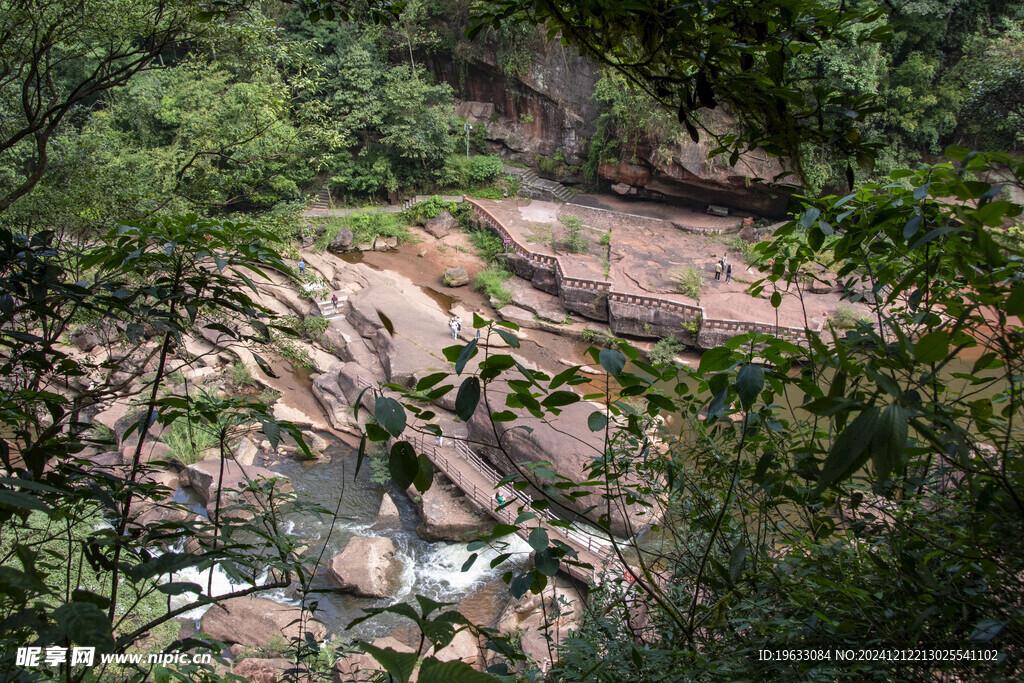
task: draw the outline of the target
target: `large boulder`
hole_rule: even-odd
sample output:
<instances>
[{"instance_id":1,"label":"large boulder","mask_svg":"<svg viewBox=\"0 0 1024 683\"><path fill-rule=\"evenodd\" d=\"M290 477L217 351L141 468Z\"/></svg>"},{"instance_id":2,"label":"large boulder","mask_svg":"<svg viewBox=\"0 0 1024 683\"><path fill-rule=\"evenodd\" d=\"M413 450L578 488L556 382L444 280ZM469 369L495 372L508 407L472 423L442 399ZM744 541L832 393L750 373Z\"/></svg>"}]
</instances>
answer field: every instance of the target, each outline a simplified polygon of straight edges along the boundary
<instances>
[{"instance_id":1,"label":"large boulder","mask_svg":"<svg viewBox=\"0 0 1024 683\"><path fill-rule=\"evenodd\" d=\"M210 459L188 466L181 474L181 483L195 490L205 503L208 511L212 512L217 503L217 491L221 492L221 508L241 501L243 492L253 483L263 479L274 480L274 489L280 492L288 492L293 489L287 478L268 469L256 466L244 467L231 460L225 460L222 465L220 459ZM245 499L251 502L256 502L252 494L246 494ZM223 480L221 478L221 469L223 464Z\"/></svg>"},{"instance_id":2,"label":"large boulder","mask_svg":"<svg viewBox=\"0 0 1024 683\"><path fill-rule=\"evenodd\" d=\"M352 231L346 227L341 226L336 236L332 239L328 245L328 250L334 253L337 253L349 251L353 246L354 238Z\"/></svg>"},{"instance_id":3,"label":"large boulder","mask_svg":"<svg viewBox=\"0 0 1024 683\"><path fill-rule=\"evenodd\" d=\"M91 328L83 326L78 328L71 333L69 337L72 344L81 351L86 352L90 351L94 348L102 343L102 340L97 332Z\"/></svg>"},{"instance_id":4,"label":"large boulder","mask_svg":"<svg viewBox=\"0 0 1024 683\"><path fill-rule=\"evenodd\" d=\"M453 287L458 287L467 285L469 282L469 278L468 271L463 267L455 267L446 269L443 275L443 281L446 286Z\"/></svg>"},{"instance_id":5,"label":"large boulder","mask_svg":"<svg viewBox=\"0 0 1024 683\"><path fill-rule=\"evenodd\" d=\"M327 567L326 576L328 582L334 587L362 596L376 598L392 597L398 591L401 574L401 566L395 555L395 547L392 539L380 537L354 537L349 541L344 550L333 558Z\"/></svg>"},{"instance_id":6,"label":"large boulder","mask_svg":"<svg viewBox=\"0 0 1024 683\"><path fill-rule=\"evenodd\" d=\"M516 600L512 600L502 612L498 620L497 629L504 635L519 635L523 652L539 663L549 658L548 637L554 645L560 644L572 628L580 621L585 602L583 597L570 580L556 576L539 595L531 592Z\"/></svg>"},{"instance_id":7,"label":"large boulder","mask_svg":"<svg viewBox=\"0 0 1024 683\"><path fill-rule=\"evenodd\" d=\"M236 663L232 671L235 675L240 676L251 683L283 683L288 680L294 680L286 676L285 672L295 668L291 660L283 658L273 658L265 659L248 657L240 662Z\"/></svg>"},{"instance_id":8,"label":"large boulder","mask_svg":"<svg viewBox=\"0 0 1024 683\"><path fill-rule=\"evenodd\" d=\"M439 239L444 237L451 233L458 225L457 219L449 212L446 210L440 213L436 216L427 221L424 227L425 231L434 237Z\"/></svg>"},{"instance_id":9,"label":"large boulder","mask_svg":"<svg viewBox=\"0 0 1024 683\"><path fill-rule=\"evenodd\" d=\"M155 461L168 461L171 457L171 453L170 449L166 444L156 441L147 436L147 440L143 443L140 455L140 461L144 463L149 463ZM122 461L125 465L129 465L133 463L136 450L138 446L138 439L133 436L126 440L122 447L121 454Z\"/></svg>"},{"instance_id":10,"label":"large boulder","mask_svg":"<svg viewBox=\"0 0 1024 683\"><path fill-rule=\"evenodd\" d=\"M381 504L376 518L373 524L374 528L397 528L401 526L401 519L399 511L392 498L388 493L385 493L382 498Z\"/></svg>"},{"instance_id":11,"label":"large boulder","mask_svg":"<svg viewBox=\"0 0 1024 683\"><path fill-rule=\"evenodd\" d=\"M225 600L214 604L201 619L201 632L219 641L229 644L237 643L249 647L257 648L270 646L282 640L289 643L292 638L302 637L299 620L303 616L300 608L281 604L267 599L249 596ZM311 620L307 612L304 627L316 640L324 640L328 632L324 624Z\"/></svg>"},{"instance_id":12,"label":"large boulder","mask_svg":"<svg viewBox=\"0 0 1024 683\"><path fill-rule=\"evenodd\" d=\"M494 527L494 522L488 515L480 514L471 508L467 498L443 474L435 474L434 482L427 492L421 494L411 487L408 492L420 513L422 521L417 528L418 535L425 540L436 541L467 541L479 534L488 532Z\"/></svg>"}]
</instances>

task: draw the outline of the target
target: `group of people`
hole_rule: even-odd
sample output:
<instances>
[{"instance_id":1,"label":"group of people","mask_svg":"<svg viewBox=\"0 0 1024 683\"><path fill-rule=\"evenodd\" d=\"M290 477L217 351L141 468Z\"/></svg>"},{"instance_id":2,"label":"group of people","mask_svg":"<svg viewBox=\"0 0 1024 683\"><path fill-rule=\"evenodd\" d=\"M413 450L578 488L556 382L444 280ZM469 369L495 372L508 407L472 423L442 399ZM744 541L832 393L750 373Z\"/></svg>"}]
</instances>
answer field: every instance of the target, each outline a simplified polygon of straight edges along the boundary
<instances>
[{"instance_id":1,"label":"group of people","mask_svg":"<svg viewBox=\"0 0 1024 683\"><path fill-rule=\"evenodd\" d=\"M715 270L715 280L720 281L724 271L726 278L726 283L730 283L732 275L732 264L728 262L727 255L723 254L720 260L716 261Z\"/></svg>"},{"instance_id":2,"label":"group of people","mask_svg":"<svg viewBox=\"0 0 1024 683\"><path fill-rule=\"evenodd\" d=\"M460 316L453 316L449 321L449 326L451 331L452 339L457 341L458 335L461 330L462 322Z\"/></svg>"}]
</instances>

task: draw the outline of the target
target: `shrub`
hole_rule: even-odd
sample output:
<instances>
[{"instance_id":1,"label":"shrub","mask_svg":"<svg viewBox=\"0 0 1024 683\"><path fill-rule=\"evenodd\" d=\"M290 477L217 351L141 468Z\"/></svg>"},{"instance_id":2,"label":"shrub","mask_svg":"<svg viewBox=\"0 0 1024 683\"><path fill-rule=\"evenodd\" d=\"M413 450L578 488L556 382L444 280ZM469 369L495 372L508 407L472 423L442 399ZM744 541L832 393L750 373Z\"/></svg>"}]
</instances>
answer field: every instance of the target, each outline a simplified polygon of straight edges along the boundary
<instances>
[{"instance_id":1,"label":"shrub","mask_svg":"<svg viewBox=\"0 0 1024 683\"><path fill-rule=\"evenodd\" d=\"M589 241L583 234L585 227L581 219L577 216L569 214L570 215L559 216L559 220L566 228L568 232L567 236L564 242L565 247L572 253L582 253L588 250L589 245Z\"/></svg>"},{"instance_id":2,"label":"shrub","mask_svg":"<svg viewBox=\"0 0 1024 683\"><path fill-rule=\"evenodd\" d=\"M396 237L399 243L412 242L412 235L408 228L399 215L375 211L373 212L357 213L349 216L329 219L324 224L324 231L316 242L316 247L321 250L325 250L338 234L342 227L346 227L353 232L354 244L371 243L378 237Z\"/></svg>"},{"instance_id":3,"label":"shrub","mask_svg":"<svg viewBox=\"0 0 1024 683\"><path fill-rule=\"evenodd\" d=\"M438 181L443 185L465 188L473 188L493 181L503 173L503 161L497 156L475 156L467 157L460 155L447 156Z\"/></svg>"},{"instance_id":4,"label":"shrub","mask_svg":"<svg viewBox=\"0 0 1024 683\"><path fill-rule=\"evenodd\" d=\"M485 229L479 229L470 231L468 236L470 241L473 245L477 252L478 256L488 264L494 264L499 254L504 253L505 249L502 239L493 233Z\"/></svg>"},{"instance_id":5,"label":"shrub","mask_svg":"<svg viewBox=\"0 0 1024 683\"><path fill-rule=\"evenodd\" d=\"M675 290L684 295L699 302L701 292L703 284L703 277L694 267L690 266L677 271L674 277L675 281Z\"/></svg>"},{"instance_id":6,"label":"shrub","mask_svg":"<svg viewBox=\"0 0 1024 683\"><path fill-rule=\"evenodd\" d=\"M190 424L185 416L174 421L164 433L163 440L170 450L171 458L186 466L196 463L203 459L203 455L208 449L216 447L218 443L215 434L208 425Z\"/></svg>"},{"instance_id":7,"label":"shrub","mask_svg":"<svg viewBox=\"0 0 1024 683\"><path fill-rule=\"evenodd\" d=\"M495 308L500 308L511 303L512 299L512 291L503 285L512 276L509 272L495 265L491 265L477 274L474 287L492 299Z\"/></svg>"},{"instance_id":8,"label":"shrub","mask_svg":"<svg viewBox=\"0 0 1024 683\"><path fill-rule=\"evenodd\" d=\"M255 385L256 381L252 375L248 366L244 363L240 362L236 362L231 368L229 375L230 380L236 387L241 388Z\"/></svg>"},{"instance_id":9,"label":"shrub","mask_svg":"<svg viewBox=\"0 0 1024 683\"><path fill-rule=\"evenodd\" d=\"M431 219L435 217L443 211L453 212L456 205L452 202L446 201L435 195L426 200L413 206L401 214L402 218L408 223L420 226L424 226Z\"/></svg>"},{"instance_id":10,"label":"shrub","mask_svg":"<svg viewBox=\"0 0 1024 683\"><path fill-rule=\"evenodd\" d=\"M658 341L648 355L650 360L654 363L658 364L671 362L676 355L685 348L685 344L677 339L673 336L668 336Z\"/></svg>"},{"instance_id":11,"label":"shrub","mask_svg":"<svg viewBox=\"0 0 1024 683\"><path fill-rule=\"evenodd\" d=\"M834 326L838 328L848 328L857 326L861 324L870 324L872 321L870 317L857 313L852 306L844 302L839 302L831 317L831 321Z\"/></svg>"}]
</instances>

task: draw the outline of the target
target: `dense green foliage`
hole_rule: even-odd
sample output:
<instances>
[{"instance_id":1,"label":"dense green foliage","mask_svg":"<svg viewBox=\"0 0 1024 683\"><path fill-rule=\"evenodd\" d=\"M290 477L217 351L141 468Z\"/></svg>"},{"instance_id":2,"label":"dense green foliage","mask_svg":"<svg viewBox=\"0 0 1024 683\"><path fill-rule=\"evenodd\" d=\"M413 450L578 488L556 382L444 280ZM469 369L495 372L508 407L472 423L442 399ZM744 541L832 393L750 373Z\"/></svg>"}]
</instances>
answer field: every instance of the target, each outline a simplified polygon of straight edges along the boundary
<instances>
[{"instance_id":1,"label":"dense green foliage","mask_svg":"<svg viewBox=\"0 0 1024 683\"><path fill-rule=\"evenodd\" d=\"M952 142L986 150L1020 149L1023 142L1019 124L1024 107L1022 71L1024 4L1017 2L977 2L886 4L866 1L855 5L872 20L855 24L842 32L822 39L813 51L795 51L785 62L786 79L802 91L805 103L815 109L821 100L820 119L827 128L839 126L844 118L855 126L844 134L846 142L858 147L859 174L883 178L892 169L932 157ZM629 66L619 69L612 63L599 83L594 97L602 106L585 171L595 178L598 162L628 160L672 147L689 133L651 93L646 81L633 79ZM800 181L812 190L847 185L850 148L825 138L804 136L783 145L795 161ZM727 130L720 125L705 128L705 136L722 139L725 149L733 145ZM831 109L824 102L839 95L860 106ZM702 110L698 107L692 115L696 125L701 125ZM782 67L769 59L771 69Z\"/></svg>"},{"instance_id":2,"label":"dense green foliage","mask_svg":"<svg viewBox=\"0 0 1024 683\"><path fill-rule=\"evenodd\" d=\"M824 272L838 273L846 298L865 300L873 317L838 319L804 344L752 332L704 353L697 369L645 361L623 341L587 331L609 348L591 352L604 377L573 367L551 377L478 340L444 350L455 371L369 390L374 411L363 443L380 442L375 474L424 493L434 468L403 435L439 433L431 403L451 391L461 420L485 409L495 429L530 417L563 430L566 408L587 401L590 467L579 482L493 449L512 473L507 483L535 496L515 523L527 526L538 512L591 494L600 505L580 513L598 530L659 516L660 523L612 542L610 571L592 591L578 631L557 645L551 678L570 680L929 679L1019 679L1024 671L1024 431L1024 262L1018 226L1021 210L992 179L1023 189L1021 158L950 147L948 162L899 170L956 140L986 149L1022 143L1021 4L1011 1L696 3L497 0L479 8L507 79L524 74L538 23L610 68L596 94L604 108L589 165L650 153L703 127L701 110L727 104L743 130L720 138L725 153L753 148L791 154L811 189L841 184L857 162L879 178L841 197L808 192L799 215L756 249L765 277L751 287L777 304ZM452 88L429 77L423 56L458 45L436 19L466 5L413 0L391 24L375 24L380 2L360 3L352 15L316 2L226 9L177 0L65 3L34 0L0 6L0 582L0 679L32 679L14 660L17 647L95 645L105 652L219 646L187 639L170 644L174 616L214 601L207 586L174 580L173 572L220 570L234 579L236 596L286 588L311 619L317 558L298 558L299 540L281 530L285 512L330 515L263 480L249 482L246 498L217 499L202 519L174 500L144 456L156 430L167 427L174 457L186 462L211 447L225 464L236 436L257 424L274 447L288 434L308 457L297 426L274 419L265 401L201 394L176 369L195 360L185 341L201 327L248 347L265 373L264 348L298 364L309 361L293 337L322 335L325 323L277 320L252 293L264 267L294 276L279 252L301 233L296 201L323 179L342 198L363 198L449 185L476 189L500 177L500 158L462 155L466 131L454 115ZM367 612L410 620L436 652L450 643L457 627L484 637L495 658L491 673L531 679L542 676L513 642L424 597ZM944 659L915 663L757 658L759 649L917 648L997 651L996 663ZM505 575L515 598L542 590L561 568L586 564L569 545L531 531L532 565ZM495 680L464 665L362 644L396 679L442 680ZM500 238L479 229L470 238L488 264L476 283L500 305L510 300ZM361 241L407 234L399 217L369 211L338 220ZM92 326L111 335L117 355L72 354L69 333ZM136 679L218 680L215 670L128 671ZM89 423L109 402L131 402L115 433ZM321 665L326 655L303 636L286 644L292 658ZM446 209L465 220L468 209L432 200L405 216L418 223ZM515 324L472 323L518 348ZM110 674L66 667L53 675L72 682ZM159 502L175 513L153 521L140 513ZM670 360L677 344L663 340L651 360ZM472 552L517 531L501 525ZM472 142L483 152L487 128L477 125ZM237 388L255 380L237 365Z\"/></svg>"}]
</instances>

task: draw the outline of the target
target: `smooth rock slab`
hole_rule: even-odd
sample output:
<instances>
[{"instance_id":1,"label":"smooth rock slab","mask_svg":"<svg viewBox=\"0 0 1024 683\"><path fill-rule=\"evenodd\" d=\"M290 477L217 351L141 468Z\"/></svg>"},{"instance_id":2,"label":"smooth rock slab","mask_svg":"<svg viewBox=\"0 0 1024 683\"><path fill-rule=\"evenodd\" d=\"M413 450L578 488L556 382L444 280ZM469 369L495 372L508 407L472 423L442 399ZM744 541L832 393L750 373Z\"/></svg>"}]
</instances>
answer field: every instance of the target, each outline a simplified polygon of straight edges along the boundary
<instances>
[{"instance_id":1,"label":"smooth rock slab","mask_svg":"<svg viewBox=\"0 0 1024 683\"><path fill-rule=\"evenodd\" d=\"M300 608L280 604L267 599L249 596L226 600L211 607L201 619L201 632L219 641L230 644L237 643L249 647L266 647L282 640L287 643L293 638L300 636L300 625L297 620L302 616ZM318 640L323 640L328 632L324 625L311 620L307 611L306 616L306 630Z\"/></svg>"},{"instance_id":2,"label":"smooth rock slab","mask_svg":"<svg viewBox=\"0 0 1024 683\"><path fill-rule=\"evenodd\" d=\"M221 484L221 462L217 459L210 459L189 466L181 474L182 485L186 485L196 491L203 500L211 514L217 502L217 490L221 489L221 504L222 508L239 501L241 492L260 479L277 480L274 484L276 490L280 492L288 492L293 489L287 478L268 469L256 466L243 467L231 460L223 461L223 484ZM246 497L250 502L256 502L249 493Z\"/></svg>"},{"instance_id":3,"label":"smooth rock slab","mask_svg":"<svg viewBox=\"0 0 1024 683\"><path fill-rule=\"evenodd\" d=\"M382 537L354 537L348 543L343 551L332 558L327 568L326 575L328 583L337 588L365 597L382 598L390 597L396 593L399 586L401 567L395 556L395 547L391 539Z\"/></svg>"}]
</instances>

